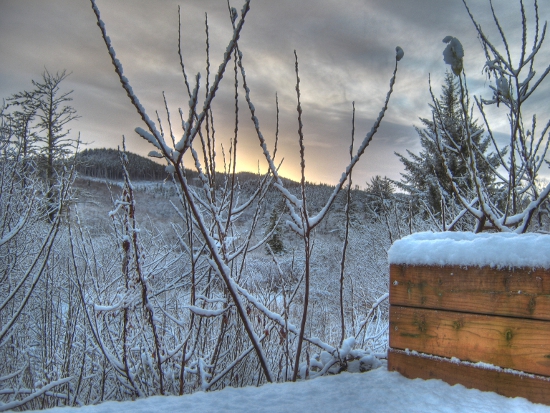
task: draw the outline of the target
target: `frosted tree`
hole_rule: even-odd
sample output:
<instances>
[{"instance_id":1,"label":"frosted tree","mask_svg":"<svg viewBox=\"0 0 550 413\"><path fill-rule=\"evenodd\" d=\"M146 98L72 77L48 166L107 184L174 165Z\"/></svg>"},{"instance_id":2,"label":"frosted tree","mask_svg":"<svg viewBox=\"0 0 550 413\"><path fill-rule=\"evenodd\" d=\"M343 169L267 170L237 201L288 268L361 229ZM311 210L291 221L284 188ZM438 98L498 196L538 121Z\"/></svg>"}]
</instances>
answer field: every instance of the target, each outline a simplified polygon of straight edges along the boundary
<instances>
[{"instance_id":1,"label":"frosted tree","mask_svg":"<svg viewBox=\"0 0 550 413\"><path fill-rule=\"evenodd\" d=\"M417 155L407 150L409 158L397 153L405 168L401 181L396 183L399 187L420 200L426 211L426 215L436 217L442 230L453 229L459 221L453 221L450 226L446 227L446 218L460 211L460 205L455 196L442 159L446 159L446 165L449 169L459 190L463 193L467 193L473 187L473 183L468 172L468 148L466 144L467 135L461 114L460 93L460 87L454 74L447 71L440 98L430 105L432 112L432 119L420 118L424 128L415 128L419 136L422 149ZM483 131L476 121L470 118L468 127L473 136L473 141L480 152L475 154L482 182L489 191L493 191L494 174L491 169L496 167L498 162L495 155L486 154L490 143L489 137L483 135ZM442 144L437 144L439 138Z\"/></svg>"},{"instance_id":2,"label":"frosted tree","mask_svg":"<svg viewBox=\"0 0 550 413\"><path fill-rule=\"evenodd\" d=\"M189 260L185 278L191 280L184 309L161 309L151 300L154 313L169 319L168 323L176 332L174 346L157 357L158 378L167 378L166 370L174 363L179 367L179 394L187 388L208 390L228 385L248 385L274 381L283 376L283 380L307 377L311 360L304 349L314 346L327 354L318 374L325 374L332 366L358 354L352 351L354 337L344 340L340 346L334 346L306 334L312 278L313 233L326 216L352 171L376 133L386 112L396 79L398 64L404 54L402 48L397 48L394 70L383 106L371 129L357 147L342 175L319 211L313 213L309 210L306 192L305 151L297 52L295 53L298 130L300 153L301 179L297 196L291 193L279 175L276 157L278 124L273 152L269 150L254 106L238 41L250 6L250 0L245 1L240 12L228 5L233 31L218 69L211 74L208 24L206 20L206 75L197 74L193 80L188 76L180 44L179 53L182 75L188 92L186 109L179 109L179 119L184 133L176 137L169 109L166 104L166 123L150 118L134 92L117 57L96 3L92 0L92 7L119 80L144 123L135 131L153 147L150 156L162 159L178 193L178 205L174 205L181 217L182 225L177 230L179 241ZM259 222L268 189L273 187L282 195L289 218L285 224L299 240L301 273L294 285L284 286L284 307L278 312L272 311L274 304L265 290L255 294L247 284L247 258L252 251L266 244L272 234L258 237ZM268 170L266 174L257 178L256 188L251 195L241 196L236 177L238 138L240 121L239 102L243 93ZM224 175L220 177L212 103L223 79L228 78L231 63L233 67L234 108L234 133L228 157L224 155ZM201 185L192 185L184 167L184 157L190 159ZM273 258L280 276L285 276L274 253ZM245 229L242 223L245 215L251 218ZM157 295L151 285L151 296ZM289 319L297 317L297 324Z\"/></svg>"},{"instance_id":3,"label":"frosted tree","mask_svg":"<svg viewBox=\"0 0 550 413\"><path fill-rule=\"evenodd\" d=\"M475 96L474 100L488 135L492 156L486 155L482 144L485 140L476 140L483 130L472 127L473 112L468 108L470 100L463 63L464 50L458 38L448 36L443 40L447 45L443 53L445 62L450 65L458 80L460 92L460 120L465 133L464 143L456 142L444 122L444 107L432 95L436 128L435 132L438 153L456 199L460 202L462 210L456 217L468 212L477 222L476 231L490 230L523 232L527 231L534 215L548 197L550 190L550 185L543 185L539 175L542 167L548 164L546 157L549 143L548 136L550 121L538 131L536 114L528 115L526 102L540 86L550 71L550 65L538 69L537 58L546 37L547 24L540 26L537 1L535 1L532 19L533 29L528 23L527 11L522 1L519 2L521 25L521 37L517 56L513 55L511 45L491 3L492 15L502 44L499 48L485 33L464 1L465 5L482 45L486 60L484 69L490 83L491 98ZM464 151L470 186L466 191L460 184L460 176L455 176L451 166L451 158L445 150L447 145L451 152ZM487 110L487 106L496 106L496 114L508 120L507 145L501 145L495 133ZM484 179L488 170L496 177L491 185ZM527 39L529 30L533 33L532 40Z\"/></svg>"},{"instance_id":4,"label":"frosted tree","mask_svg":"<svg viewBox=\"0 0 550 413\"><path fill-rule=\"evenodd\" d=\"M279 225L281 213L281 209L277 208L283 206L280 202L279 205L274 207L270 214L269 221L267 227L267 233L272 233L267 243L270 249L275 253L282 253L284 250L283 233L282 229Z\"/></svg>"},{"instance_id":5,"label":"frosted tree","mask_svg":"<svg viewBox=\"0 0 550 413\"><path fill-rule=\"evenodd\" d=\"M23 143L28 137L28 130L12 123L13 118L6 116L3 107L0 116L0 218L0 353L3 361L0 365L0 380L2 384L0 411L15 409L46 395L52 395L55 400L60 389L66 387L70 378L58 370L49 368L58 361L51 350L62 335L57 328L62 322L55 318L48 304L53 296L60 290L48 285L54 267L50 258L56 254L61 226L61 214L56 214L51 221L48 214L52 207L44 196L48 188L45 182L39 178L38 170ZM69 202L72 177L70 173L58 176L55 182L58 192L54 209L59 212ZM52 322L43 330L37 328L45 319ZM50 333L55 330L59 334L54 338ZM45 344L47 334L52 340ZM64 278L57 274L56 280Z\"/></svg>"},{"instance_id":6,"label":"frosted tree","mask_svg":"<svg viewBox=\"0 0 550 413\"><path fill-rule=\"evenodd\" d=\"M34 89L14 94L8 101L10 105L21 107L20 113L27 115L22 117L22 121L28 120L24 127L33 129L31 142L27 138L24 142L34 146L41 156L48 186L47 197L49 201L49 217L52 221L57 213L56 206L60 188L56 184L58 179L57 174L61 172L63 159L74 151L76 144L76 140L69 137L70 131L68 124L78 118L76 111L69 103L72 99L71 95L73 91L62 92L61 84L69 75L64 71L52 74L45 70L40 81L32 81Z\"/></svg>"}]
</instances>

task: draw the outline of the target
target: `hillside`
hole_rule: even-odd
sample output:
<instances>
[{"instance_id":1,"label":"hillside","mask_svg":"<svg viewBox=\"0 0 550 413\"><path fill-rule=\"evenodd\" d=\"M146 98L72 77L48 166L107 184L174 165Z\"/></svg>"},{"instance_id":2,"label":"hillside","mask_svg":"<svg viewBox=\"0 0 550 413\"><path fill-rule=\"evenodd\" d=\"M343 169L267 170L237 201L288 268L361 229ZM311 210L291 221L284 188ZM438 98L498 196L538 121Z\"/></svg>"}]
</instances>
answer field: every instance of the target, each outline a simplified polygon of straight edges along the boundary
<instances>
[{"instance_id":1,"label":"hillside","mask_svg":"<svg viewBox=\"0 0 550 413\"><path fill-rule=\"evenodd\" d=\"M119 151L115 149L105 148L94 149L86 149L78 153L77 158L77 172L82 176L112 180L123 180L122 171L119 156ZM132 180L137 180L158 181L166 179L167 175L165 169L165 165L158 163L146 157L130 152L126 152L128 159L128 171ZM237 180L240 184L257 183L258 179L257 173L247 172L237 172ZM286 178L282 178L286 187L297 187L299 183ZM226 176L223 172L218 172L216 181L219 186L222 186ZM187 177L191 179L196 179L199 175L194 171L185 168Z\"/></svg>"},{"instance_id":2,"label":"hillside","mask_svg":"<svg viewBox=\"0 0 550 413\"><path fill-rule=\"evenodd\" d=\"M122 170L119 158L119 151L114 149L100 148L102 149L87 149L77 154L77 170L79 174L97 178L103 178L113 180L123 180ZM129 160L128 171L133 180L161 180L166 178L165 166L157 163L145 157L130 152L126 152Z\"/></svg>"}]
</instances>

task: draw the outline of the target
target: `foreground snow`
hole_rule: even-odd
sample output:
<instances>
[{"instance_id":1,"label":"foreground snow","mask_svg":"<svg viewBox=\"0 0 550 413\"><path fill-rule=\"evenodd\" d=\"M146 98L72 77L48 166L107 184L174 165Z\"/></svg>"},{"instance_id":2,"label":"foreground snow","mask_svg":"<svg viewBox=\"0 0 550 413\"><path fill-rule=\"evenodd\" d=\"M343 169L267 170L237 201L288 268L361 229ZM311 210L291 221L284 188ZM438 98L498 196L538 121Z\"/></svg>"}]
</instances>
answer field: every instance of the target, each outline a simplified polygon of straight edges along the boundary
<instances>
[{"instance_id":1,"label":"foreground snow","mask_svg":"<svg viewBox=\"0 0 550 413\"><path fill-rule=\"evenodd\" d=\"M89 406L76 410L75 413L87 413L194 412L332 412L374 412L378 413L427 412L482 412L486 413L515 412L550 412L550 407L531 403L522 398L507 398L493 393L467 389L460 385L450 386L439 380L409 380L395 372L388 372L385 366L363 374L345 373L329 377L323 377L303 382L266 385L259 388L251 387L235 389L227 388L221 391L208 393L200 392L182 397L152 397L132 402L108 402L95 406ZM46 411L50 413L68 413L71 409L57 408Z\"/></svg>"}]
</instances>

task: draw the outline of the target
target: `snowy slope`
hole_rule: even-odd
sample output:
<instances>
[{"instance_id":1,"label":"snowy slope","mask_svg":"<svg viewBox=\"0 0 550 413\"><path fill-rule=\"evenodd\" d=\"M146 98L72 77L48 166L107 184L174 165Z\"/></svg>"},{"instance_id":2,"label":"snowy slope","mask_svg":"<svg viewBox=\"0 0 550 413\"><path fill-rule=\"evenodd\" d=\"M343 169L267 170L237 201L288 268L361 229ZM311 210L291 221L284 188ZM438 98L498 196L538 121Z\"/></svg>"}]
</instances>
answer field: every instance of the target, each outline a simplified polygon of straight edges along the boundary
<instances>
[{"instance_id":1,"label":"snowy slope","mask_svg":"<svg viewBox=\"0 0 550 413\"><path fill-rule=\"evenodd\" d=\"M460 385L450 386L439 380L409 380L395 372L388 372L385 366L367 373L359 374L345 373L329 377L323 377L303 382L265 385L259 388L251 387L235 389L227 388L221 391L209 393L200 392L181 397L164 397L158 396L131 402L106 402L100 405L75 409L61 408L47 410L48 413L95 413L190 412L248 412L332 412L422 413L431 412L481 412L485 413L516 412L550 412L550 407L531 403L524 399L503 397L493 393L467 389Z\"/></svg>"}]
</instances>

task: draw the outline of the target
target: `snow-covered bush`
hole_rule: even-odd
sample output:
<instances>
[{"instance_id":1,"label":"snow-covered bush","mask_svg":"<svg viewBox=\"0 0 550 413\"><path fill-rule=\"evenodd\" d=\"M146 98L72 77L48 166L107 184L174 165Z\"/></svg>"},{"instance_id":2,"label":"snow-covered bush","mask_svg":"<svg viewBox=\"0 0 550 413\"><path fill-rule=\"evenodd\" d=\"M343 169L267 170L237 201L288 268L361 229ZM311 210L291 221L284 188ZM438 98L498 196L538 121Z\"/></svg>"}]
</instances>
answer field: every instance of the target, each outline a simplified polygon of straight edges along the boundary
<instances>
[{"instance_id":1,"label":"snow-covered bush","mask_svg":"<svg viewBox=\"0 0 550 413\"><path fill-rule=\"evenodd\" d=\"M340 274L340 285L332 291L321 284L326 281L317 277L318 270L316 261L315 232L327 215L377 130L387 109L397 72L397 62L404 56L401 48L396 49L396 62L388 93L380 114L355 151L350 150L350 161L338 183L315 209L310 208L306 180L300 84L297 53L295 61L301 168L301 181L296 192L291 191L279 175L275 157L277 142L276 136L273 152L269 150L252 101L239 43L242 28L249 10L250 1L246 0L240 12L230 7L230 15L233 31L221 63L215 73L210 72L209 40L207 36L205 90L201 93L201 74L190 83L180 46L181 70L188 93L188 109L179 111L184 135L177 138L166 106L166 126L154 121L146 112L124 74L96 5L91 1L102 35L120 81L145 125L135 131L153 147L150 156L162 159L178 193L178 202L174 205L181 219L174 227L179 239L178 247L185 258L178 281L173 283L174 299L168 306L161 298L166 290L147 276L140 267L144 261L134 229L127 232L128 251L134 261L132 268L141 286L141 312L150 346L145 351L147 379L141 385L132 383L134 372L123 364L127 346L123 344L117 358L109 361L116 372L135 389L147 389L161 394L213 389L229 385L246 385L305 377L314 352L330 354L321 370L326 371L335 363L345 364L348 357L364 358L350 349L355 340L343 340L346 330L343 315L341 321L342 334L333 334L327 317L333 306L328 296L340 293L339 306L344 313L344 260L333 269ZM238 107L240 85L268 168L268 174L258 177L254 191L246 193L240 190L236 177L238 133L240 123ZM229 76L228 66L233 64L235 96L234 104L235 132L228 157L224 157L225 175L217 173L215 129L212 103L224 77ZM260 220L263 216L267 194L274 189L278 191L285 205L286 230L294 233L291 245L292 263L272 251L267 243L278 228L273 224L267 234ZM184 158L190 159L198 176L198 182L190 180L184 168ZM272 253L272 264L254 262L254 256L267 250ZM122 200L117 203L131 215L133 200ZM384 294L368 311L375 312L385 298ZM369 313L366 320L358 321L358 334L368 322ZM314 336L318 331L330 344ZM96 337L97 346L106 341ZM129 183L124 193L132 193ZM316 304L310 308L312 298ZM178 385L168 385L169 380Z\"/></svg>"},{"instance_id":2,"label":"snow-covered bush","mask_svg":"<svg viewBox=\"0 0 550 413\"><path fill-rule=\"evenodd\" d=\"M52 400L66 400L69 379L64 361L69 360L72 350L70 339L72 333L69 319L76 303L68 297L68 280L60 274L68 263L63 259L59 241L68 204L72 177L70 169L66 174L61 172L51 181L42 180L28 141L28 119L21 114L7 114L2 107L0 114L0 326L0 381L2 388L0 410L13 409L26 404L37 408L50 406L49 401L36 402L39 396L50 395ZM56 191L55 205L50 195L52 189Z\"/></svg>"}]
</instances>

